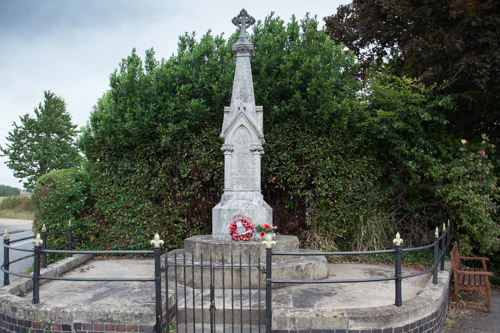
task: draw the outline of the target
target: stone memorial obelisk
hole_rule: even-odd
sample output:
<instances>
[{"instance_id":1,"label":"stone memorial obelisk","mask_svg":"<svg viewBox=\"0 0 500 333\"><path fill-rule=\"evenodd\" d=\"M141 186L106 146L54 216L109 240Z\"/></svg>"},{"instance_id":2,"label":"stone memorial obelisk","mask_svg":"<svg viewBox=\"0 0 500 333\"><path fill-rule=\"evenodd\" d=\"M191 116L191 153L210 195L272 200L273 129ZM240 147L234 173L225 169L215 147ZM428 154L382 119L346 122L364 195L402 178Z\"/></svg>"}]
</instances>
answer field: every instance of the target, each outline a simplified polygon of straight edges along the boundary
<instances>
[{"instance_id":1,"label":"stone memorial obelisk","mask_svg":"<svg viewBox=\"0 0 500 333\"><path fill-rule=\"evenodd\" d=\"M264 134L263 129L263 108L255 105L255 101L250 59L254 52L254 46L249 40L247 29L256 21L243 9L239 15L233 18L232 22L241 29L239 39L232 47L236 60L236 64L231 102L230 107L225 107L221 136L224 140L222 147L224 154L224 192L220 202L213 208L212 235L195 235L184 240L184 249L169 251L168 262L175 264L182 262L188 265L210 261L216 265L212 269L214 274L197 275L184 271L185 277L180 277L180 282L200 288L209 283L218 288L231 285L232 274L224 274L224 267L233 266L233 255L237 262L257 264L265 262L266 251L260 240L233 241L228 226L234 221L237 226L242 217L251 221L254 226L266 224L272 225L272 209L264 200L261 191L261 157L263 153ZM327 275L326 258L315 256L274 256L273 261L273 277L286 279L324 279ZM299 252L299 242L297 237L292 235L277 235L274 250L284 252ZM245 288L250 285L254 288L265 285L265 276L256 270L251 273L251 279L246 278L240 281ZM241 231L237 229L237 233L246 232L246 227Z\"/></svg>"},{"instance_id":2,"label":"stone memorial obelisk","mask_svg":"<svg viewBox=\"0 0 500 333\"><path fill-rule=\"evenodd\" d=\"M251 58L254 54L254 45L250 42L247 30L256 20L243 9L238 16L234 17L232 22L241 29L238 41L231 48L236 59L236 64L231 102L230 106L224 108L224 115L221 136L224 140L222 147L224 154L224 191L221 201L213 208L212 217L212 234L215 239L230 240L229 225L236 217L244 217L250 220L254 226L261 224L267 224L272 225L272 209L264 200L261 191L261 156L264 152L262 147L264 143L263 120L263 107L255 105L255 100L251 67Z\"/></svg>"}]
</instances>

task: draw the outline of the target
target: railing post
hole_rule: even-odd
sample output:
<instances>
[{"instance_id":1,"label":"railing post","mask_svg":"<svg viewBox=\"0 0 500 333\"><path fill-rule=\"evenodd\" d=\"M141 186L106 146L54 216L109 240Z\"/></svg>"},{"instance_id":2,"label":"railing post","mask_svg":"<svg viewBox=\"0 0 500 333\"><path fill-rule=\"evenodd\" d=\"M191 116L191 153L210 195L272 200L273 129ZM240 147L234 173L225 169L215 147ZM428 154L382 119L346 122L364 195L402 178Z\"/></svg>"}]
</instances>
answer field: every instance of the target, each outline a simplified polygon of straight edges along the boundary
<instances>
[{"instance_id":1,"label":"railing post","mask_svg":"<svg viewBox=\"0 0 500 333\"><path fill-rule=\"evenodd\" d=\"M444 270L445 259L446 243L447 233L446 226L443 222L443 227L441 243L441 256L440 270Z\"/></svg>"},{"instance_id":2,"label":"railing post","mask_svg":"<svg viewBox=\"0 0 500 333\"><path fill-rule=\"evenodd\" d=\"M71 220L69 220L68 227L68 250L71 251L72 251L73 247L73 243L72 230ZM74 255L70 254L69 253L69 257L71 257Z\"/></svg>"},{"instance_id":3,"label":"railing post","mask_svg":"<svg viewBox=\"0 0 500 333\"><path fill-rule=\"evenodd\" d=\"M266 248L266 333L271 333L272 319L272 249L276 242L272 240L272 236L268 234L265 241L261 242Z\"/></svg>"},{"instance_id":4,"label":"railing post","mask_svg":"<svg viewBox=\"0 0 500 333\"><path fill-rule=\"evenodd\" d=\"M34 304L38 304L39 302L39 288L40 266L40 257L41 245L43 244L43 240L41 240L41 236L38 232L33 242L34 246L34 260L33 283L33 298L32 303Z\"/></svg>"},{"instance_id":5,"label":"railing post","mask_svg":"<svg viewBox=\"0 0 500 333\"><path fill-rule=\"evenodd\" d=\"M439 257L439 232L438 227L436 227L435 234L434 244L433 249L434 250L433 255L433 284L437 284L438 271L438 267L439 261L438 263Z\"/></svg>"},{"instance_id":6,"label":"railing post","mask_svg":"<svg viewBox=\"0 0 500 333\"><path fill-rule=\"evenodd\" d=\"M155 315L156 319L155 330L156 333L162 333L162 322L163 324L162 315L162 309L161 304L162 306L161 295L161 262L160 258L161 254L161 247L164 243L164 241L160 239L159 235L155 233L154 239L150 242L154 247L155 272ZM167 301L168 304L168 298Z\"/></svg>"},{"instance_id":7,"label":"railing post","mask_svg":"<svg viewBox=\"0 0 500 333\"><path fill-rule=\"evenodd\" d=\"M402 306L402 275L401 271L402 265L402 249L403 239L400 238L400 234L397 232L396 237L393 241L393 243L395 246L395 273L396 281L395 279L396 286L395 284L396 289L395 294L395 305L398 307Z\"/></svg>"},{"instance_id":8,"label":"railing post","mask_svg":"<svg viewBox=\"0 0 500 333\"><path fill-rule=\"evenodd\" d=\"M41 237L43 242L42 245L42 249L44 250L46 249L47 239L47 235L46 228L45 224L43 224L41 232ZM47 268L47 254L44 252L43 251L41 256L42 262L42 268Z\"/></svg>"},{"instance_id":9,"label":"railing post","mask_svg":"<svg viewBox=\"0 0 500 333\"><path fill-rule=\"evenodd\" d=\"M4 235L3 243L4 245L4 258L3 267L6 271L10 269L10 265L9 263L10 259L9 248L5 247L5 245L9 246L10 244L10 240L8 232L6 228ZM4 276L3 285L5 286L10 284L9 275L7 272L4 272Z\"/></svg>"}]
</instances>

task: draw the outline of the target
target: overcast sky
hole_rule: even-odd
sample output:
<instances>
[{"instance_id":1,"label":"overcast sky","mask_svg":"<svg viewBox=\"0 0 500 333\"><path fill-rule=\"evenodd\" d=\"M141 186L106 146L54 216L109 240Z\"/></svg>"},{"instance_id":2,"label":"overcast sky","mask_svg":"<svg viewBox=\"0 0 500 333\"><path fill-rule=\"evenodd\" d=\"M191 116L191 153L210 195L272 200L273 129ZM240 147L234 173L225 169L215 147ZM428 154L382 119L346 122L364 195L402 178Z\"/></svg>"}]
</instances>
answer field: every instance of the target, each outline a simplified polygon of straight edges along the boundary
<instances>
[{"instance_id":1,"label":"overcast sky","mask_svg":"<svg viewBox=\"0 0 500 333\"><path fill-rule=\"evenodd\" d=\"M237 29L230 21L243 8L257 20L262 20L273 11L287 22L293 14L300 20L308 12L322 23L323 17L332 15L340 4L348 4L349 0L257 0L245 1L213 0L207 1L185 0L0 0L0 144L4 147L6 134L13 128L12 122L19 122L19 116L29 113L43 101L43 90L50 90L65 100L74 123L80 127L85 125L96 101L108 89L109 77L120 61L131 53L132 48L136 48L139 55L143 58L145 50L153 47L157 58L169 58L177 49L178 36L194 31L199 38L210 29L215 34L224 33L227 38ZM0 157L0 184L22 188L22 184L13 176L13 172L5 166L6 157Z\"/></svg>"}]
</instances>

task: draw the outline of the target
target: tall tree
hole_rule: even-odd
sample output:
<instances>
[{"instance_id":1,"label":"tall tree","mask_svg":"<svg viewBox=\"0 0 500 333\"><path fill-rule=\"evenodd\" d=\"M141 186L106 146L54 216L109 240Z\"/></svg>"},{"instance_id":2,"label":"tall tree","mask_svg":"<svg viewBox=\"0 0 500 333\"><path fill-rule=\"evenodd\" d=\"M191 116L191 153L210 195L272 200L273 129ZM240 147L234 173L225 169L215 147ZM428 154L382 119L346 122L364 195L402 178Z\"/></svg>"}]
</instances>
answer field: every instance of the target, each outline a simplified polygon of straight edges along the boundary
<instances>
[{"instance_id":1,"label":"tall tree","mask_svg":"<svg viewBox=\"0 0 500 333\"><path fill-rule=\"evenodd\" d=\"M337 14L325 18L327 32L335 41L342 42L358 55L365 68L374 62L381 63L385 61L396 65L396 73L417 78L427 85L449 81L448 93L455 96L458 108L446 114L453 132L463 137L480 138L480 134L484 132L492 135L495 140L500 139L500 112L498 107L500 97L500 2L495 0L429 0L425 1L403 0L399 1L385 0L354 0L351 4L338 7Z\"/></svg>"},{"instance_id":2,"label":"tall tree","mask_svg":"<svg viewBox=\"0 0 500 333\"><path fill-rule=\"evenodd\" d=\"M14 129L8 133L7 138L9 142L5 147L0 147L1 152L10 159L5 164L14 171L14 176L24 180L25 188L33 188L39 177L53 170L80 166L82 159L74 143L77 133L76 126L72 123L70 114L66 110L65 100L49 91L44 91L44 104L39 104L38 108L34 109L35 117L26 114L20 118L20 124L13 123Z\"/></svg>"}]
</instances>

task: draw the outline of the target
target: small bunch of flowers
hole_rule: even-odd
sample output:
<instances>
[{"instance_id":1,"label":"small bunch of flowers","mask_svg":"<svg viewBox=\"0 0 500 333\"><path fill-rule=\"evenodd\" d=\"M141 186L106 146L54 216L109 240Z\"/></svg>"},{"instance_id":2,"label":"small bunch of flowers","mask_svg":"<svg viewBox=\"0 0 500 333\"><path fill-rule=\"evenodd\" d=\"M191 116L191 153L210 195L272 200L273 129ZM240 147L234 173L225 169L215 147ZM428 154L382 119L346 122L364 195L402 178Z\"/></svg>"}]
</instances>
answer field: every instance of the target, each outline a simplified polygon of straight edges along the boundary
<instances>
[{"instance_id":1,"label":"small bunch of flowers","mask_svg":"<svg viewBox=\"0 0 500 333\"><path fill-rule=\"evenodd\" d=\"M257 225L255 228L255 229L259 234L261 236L265 236L266 233L275 233L277 228L277 226L270 226L269 224L265 224L263 225Z\"/></svg>"}]
</instances>

